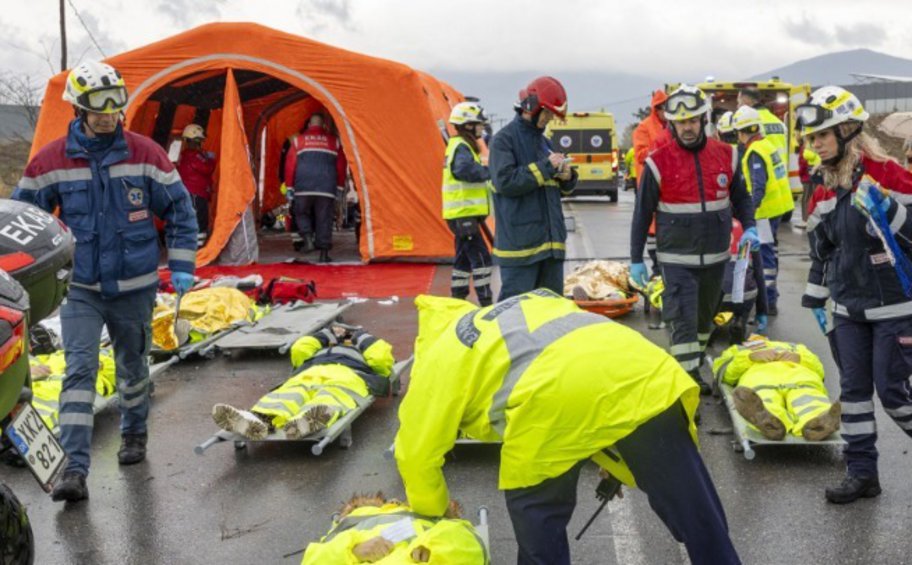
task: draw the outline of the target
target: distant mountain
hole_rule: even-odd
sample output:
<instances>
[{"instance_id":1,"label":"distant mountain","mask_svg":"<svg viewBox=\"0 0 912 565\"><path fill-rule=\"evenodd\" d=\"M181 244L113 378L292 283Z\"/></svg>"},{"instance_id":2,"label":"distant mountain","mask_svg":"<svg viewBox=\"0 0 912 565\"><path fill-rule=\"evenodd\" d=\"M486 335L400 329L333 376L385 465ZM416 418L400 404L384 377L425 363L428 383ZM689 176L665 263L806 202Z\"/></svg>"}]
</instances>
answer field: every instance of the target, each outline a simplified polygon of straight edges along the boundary
<instances>
[{"instance_id":1,"label":"distant mountain","mask_svg":"<svg viewBox=\"0 0 912 565\"><path fill-rule=\"evenodd\" d=\"M791 83L809 83L813 86L820 86L829 84L844 85L854 84L858 82L850 73L858 73L908 77L912 77L912 60L893 56L867 49L852 50L827 54L800 61L753 76L748 80L767 80L773 76L778 76L781 80Z\"/></svg>"},{"instance_id":2,"label":"distant mountain","mask_svg":"<svg viewBox=\"0 0 912 565\"><path fill-rule=\"evenodd\" d=\"M568 94L570 111L605 110L614 114L620 132L626 124L635 121L632 115L635 110L649 104L652 90L663 85L661 80L632 74L591 72L562 72L553 74L563 83ZM466 95L478 97L488 114L494 116L494 126L496 130L513 117L513 105L517 100L518 91L542 72L467 72L439 69L431 71L434 76L447 82Z\"/></svg>"}]
</instances>

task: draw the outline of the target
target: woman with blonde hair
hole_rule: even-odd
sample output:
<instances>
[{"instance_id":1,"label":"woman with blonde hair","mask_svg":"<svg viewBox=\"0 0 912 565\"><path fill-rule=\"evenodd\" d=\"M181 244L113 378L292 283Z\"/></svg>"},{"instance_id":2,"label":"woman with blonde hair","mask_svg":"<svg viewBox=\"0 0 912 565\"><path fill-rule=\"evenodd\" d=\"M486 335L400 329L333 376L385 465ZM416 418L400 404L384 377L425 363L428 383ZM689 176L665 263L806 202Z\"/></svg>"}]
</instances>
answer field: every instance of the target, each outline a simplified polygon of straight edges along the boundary
<instances>
[{"instance_id":1,"label":"woman with blonde hair","mask_svg":"<svg viewBox=\"0 0 912 565\"><path fill-rule=\"evenodd\" d=\"M905 141L903 145L903 151L905 162L906 169L912 172L912 137L908 137Z\"/></svg>"},{"instance_id":2,"label":"woman with blonde hair","mask_svg":"<svg viewBox=\"0 0 912 565\"><path fill-rule=\"evenodd\" d=\"M872 396L875 389L886 412L908 434L912 437L912 392L907 381L912 369L912 298L906 292L895 267L895 253L904 253L907 259L912 251L912 216L906 207L912 204L912 174L887 155L874 138L862 130L869 116L855 95L834 85L815 90L807 103L795 109L804 138L822 160L818 170L825 184L818 187L810 202L807 228L812 262L802 305L811 308L822 330L827 333L840 374L842 414L842 434L845 441L846 476L840 485L826 489L826 499L833 503L848 503L863 497L875 497L881 493L877 469L876 426ZM833 328L828 333L825 306L832 299ZM886 245L885 240L895 239L898 246ZM886 222L872 222L871 217L886 218Z\"/></svg>"}]
</instances>

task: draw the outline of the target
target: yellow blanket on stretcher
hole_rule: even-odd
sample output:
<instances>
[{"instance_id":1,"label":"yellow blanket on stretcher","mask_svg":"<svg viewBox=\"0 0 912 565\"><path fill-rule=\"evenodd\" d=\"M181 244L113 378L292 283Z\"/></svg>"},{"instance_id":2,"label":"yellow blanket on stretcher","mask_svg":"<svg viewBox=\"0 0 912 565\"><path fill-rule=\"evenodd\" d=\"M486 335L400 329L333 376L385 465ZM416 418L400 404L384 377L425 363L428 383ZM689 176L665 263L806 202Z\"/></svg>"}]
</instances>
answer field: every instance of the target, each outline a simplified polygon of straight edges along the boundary
<instances>
[{"instance_id":1,"label":"yellow blanket on stretcher","mask_svg":"<svg viewBox=\"0 0 912 565\"><path fill-rule=\"evenodd\" d=\"M199 341L212 334L228 328L234 324L245 321L252 322L263 316L265 310L257 306L253 300L237 289L231 288L207 288L188 293L181 298L177 335L174 330L175 295L160 294L157 299L152 322L153 342L156 347L166 351L175 349L187 342Z\"/></svg>"}]
</instances>

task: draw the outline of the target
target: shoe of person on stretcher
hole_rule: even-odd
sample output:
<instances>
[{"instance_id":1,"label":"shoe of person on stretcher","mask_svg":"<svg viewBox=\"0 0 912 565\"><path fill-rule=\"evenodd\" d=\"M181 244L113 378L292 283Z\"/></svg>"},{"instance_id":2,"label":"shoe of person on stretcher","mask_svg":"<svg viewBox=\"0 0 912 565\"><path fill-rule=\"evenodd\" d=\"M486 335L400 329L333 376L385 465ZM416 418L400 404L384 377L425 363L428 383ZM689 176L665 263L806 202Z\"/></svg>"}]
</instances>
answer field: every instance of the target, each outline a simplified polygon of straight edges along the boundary
<instances>
[{"instance_id":1,"label":"shoe of person on stretcher","mask_svg":"<svg viewBox=\"0 0 912 565\"><path fill-rule=\"evenodd\" d=\"M215 404L212 410L212 418L217 426L226 431L238 434L250 440L262 440L267 437L269 430L267 423L253 413L248 411L238 409L232 406L224 404Z\"/></svg>"},{"instance_id":2,"label":"shoe of person on stretcher","mask_svg":"<svg viewBox=\"0 0 912 565\"><path fill-rule=\"evenodd\" d=\"M293 440L301 439L327 428L328 423L334 414L333 410L326 406L318 405L310 408L287 422L283 429L287 438Z\"/></svg>"},{"instance_id":3,"label":"shoe of person on stretcher","mask_svg":"<svg viewBox=\"0 0 912 565\"><path fill-rule=\"evenodd\" d=\"M763 401L755 391L747 387L737 386L733 392L733 402L738 413L746 420L757 428L765 438L776 441L782 440L785 436L786 432L784 424L764 407Z\"/></svg>"}]
</instances>

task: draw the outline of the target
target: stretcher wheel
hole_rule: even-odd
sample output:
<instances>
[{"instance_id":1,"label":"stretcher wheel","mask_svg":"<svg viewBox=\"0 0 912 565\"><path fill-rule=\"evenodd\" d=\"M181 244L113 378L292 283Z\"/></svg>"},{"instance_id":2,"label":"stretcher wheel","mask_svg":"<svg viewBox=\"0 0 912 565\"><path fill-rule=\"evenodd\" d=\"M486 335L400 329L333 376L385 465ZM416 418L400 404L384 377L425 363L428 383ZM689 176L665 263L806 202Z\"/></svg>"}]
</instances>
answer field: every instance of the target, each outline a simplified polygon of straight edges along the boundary
<instances>
[{"instance_id":1,"label":"stretcher wheel","mask_svg":"<svg viewBox=\"0 0 912 565\"><path fill-rule=\"evenodd\" d=\"M350 434L348 435L342 435L339 439L339 446L344 449L350 448L353 443L353 440Z\"/></svg>"},{"instance_id":2,"label":"stretcher wheel","mask_svg":"<svg viewBox=\"0 0 912 565\"><path fill-rule=\"evenodd\" d=\"M242 450L246 448L247 446L247 442L243 441L236 441L235 440L234 445L235 450Z\"/></svg>"}]
</instances>

